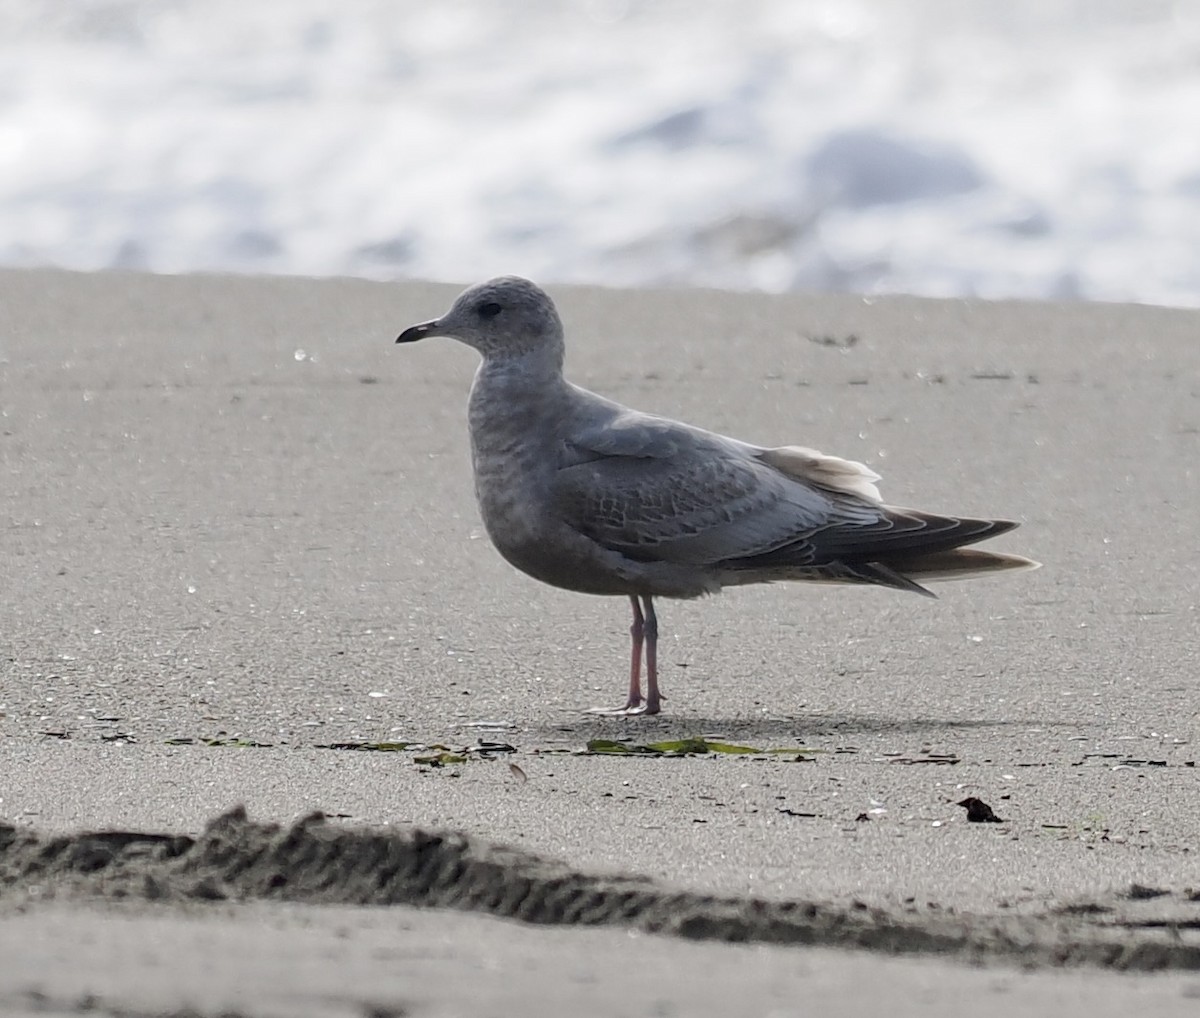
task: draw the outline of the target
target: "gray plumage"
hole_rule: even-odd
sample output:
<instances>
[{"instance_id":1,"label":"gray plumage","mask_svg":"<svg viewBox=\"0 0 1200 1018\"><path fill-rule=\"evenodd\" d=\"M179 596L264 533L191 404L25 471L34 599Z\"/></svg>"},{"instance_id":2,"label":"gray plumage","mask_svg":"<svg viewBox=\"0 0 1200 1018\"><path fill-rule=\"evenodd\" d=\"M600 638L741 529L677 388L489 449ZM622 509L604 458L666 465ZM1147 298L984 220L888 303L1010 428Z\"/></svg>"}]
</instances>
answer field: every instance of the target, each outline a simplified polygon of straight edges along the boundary
<instances>
[{"instance_id":1,"label":"gray plumage","mask_svg":"<svg viewBox=\"0 0 1200 1018\"><path fill-rule=\"evenodd\" d=\"M740 584L787 580L877 584L932 596L917 580L958 578L998 570L1036 567L1036 562L1017 556L961 548L1016 527L1009 521L944 516L884 505L875 484L879 477L863 465L796 446L762 448L665 418L637 412L567 382L563 376L564 339L562 324L552 300L529 280L503 276L465 290L442 318L405 329L397 343L438 335L453 336L483 355L470 393L468 413L476 492L484 525L497 550L515 567L548 584L584 593L629 596L634 614L630 693L619 713L658 713L661 697L657 684L654 597L691 598ZM648 695L640 695L640 660L645 645Z\"/></svg>"}]
</instances>

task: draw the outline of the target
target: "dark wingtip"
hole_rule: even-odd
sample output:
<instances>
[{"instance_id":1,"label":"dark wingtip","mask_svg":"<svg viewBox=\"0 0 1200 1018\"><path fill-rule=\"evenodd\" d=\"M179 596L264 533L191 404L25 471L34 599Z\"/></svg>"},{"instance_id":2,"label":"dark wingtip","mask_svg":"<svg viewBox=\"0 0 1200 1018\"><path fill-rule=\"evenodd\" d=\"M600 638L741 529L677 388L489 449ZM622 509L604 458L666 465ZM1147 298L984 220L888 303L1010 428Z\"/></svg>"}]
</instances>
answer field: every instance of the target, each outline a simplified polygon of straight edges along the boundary
<instances>
[{"instance_id":1,"label":"dark wingtip","mask_svg":"<svg viewBox=\"0 0 1200 1018\"><path fill-rule=\"evenodd\" d=\"M895 589L918 594L931 599L938 599L937 595L894 567L894 564L881 561L870 561L847 564L854 575L861 580Z\"/></svg>"}]
</instances>

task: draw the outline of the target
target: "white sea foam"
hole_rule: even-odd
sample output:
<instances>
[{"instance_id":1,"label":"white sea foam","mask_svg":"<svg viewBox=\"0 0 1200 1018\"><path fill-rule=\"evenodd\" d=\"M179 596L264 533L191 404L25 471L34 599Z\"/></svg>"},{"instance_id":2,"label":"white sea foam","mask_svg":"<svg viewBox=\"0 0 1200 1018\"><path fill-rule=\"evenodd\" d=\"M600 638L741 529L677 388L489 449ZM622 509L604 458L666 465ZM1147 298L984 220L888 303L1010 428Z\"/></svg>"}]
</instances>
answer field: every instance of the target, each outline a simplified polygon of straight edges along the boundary
<instances>
[{"instance_id":1,"label":"white sea foam","mask_svg":"<svg viewBox=\"0 0 1200 1018\"><path fill-rule=\"evenodd\" d=\"M554 281L1124 300L1200 306L1200 61L1200 5L1184 2L1103 3L1098 0L689 0L457 0L246 3L242 0L12 0L0 7L4 74L0 85L0 264L444 278L460 282L508 271Z\"/></svg>"}]
</instances>

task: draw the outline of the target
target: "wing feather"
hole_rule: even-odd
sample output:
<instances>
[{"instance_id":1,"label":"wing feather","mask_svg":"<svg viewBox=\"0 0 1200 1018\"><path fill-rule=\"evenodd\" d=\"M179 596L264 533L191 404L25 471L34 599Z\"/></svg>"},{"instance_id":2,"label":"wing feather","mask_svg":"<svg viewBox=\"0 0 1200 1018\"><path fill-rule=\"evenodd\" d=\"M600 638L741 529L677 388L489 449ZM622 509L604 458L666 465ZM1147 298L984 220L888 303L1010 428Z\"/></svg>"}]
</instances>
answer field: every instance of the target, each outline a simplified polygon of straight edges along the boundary
<instances>
[{"instance_id":1,"label":"wing feather","mask_svg":"<svg viewBox=\"0 0 1200 1018\"><path fill-rule=\"evenodd\" d=\"M756 555L799 541L846 516L835 493L802 483L761 458L762 449L662 418L625 411L613 420L570 438L565 462L554 479L557 510L578 530L604 546L635 559L705 565Z\"/></svg>"}]
</instances>

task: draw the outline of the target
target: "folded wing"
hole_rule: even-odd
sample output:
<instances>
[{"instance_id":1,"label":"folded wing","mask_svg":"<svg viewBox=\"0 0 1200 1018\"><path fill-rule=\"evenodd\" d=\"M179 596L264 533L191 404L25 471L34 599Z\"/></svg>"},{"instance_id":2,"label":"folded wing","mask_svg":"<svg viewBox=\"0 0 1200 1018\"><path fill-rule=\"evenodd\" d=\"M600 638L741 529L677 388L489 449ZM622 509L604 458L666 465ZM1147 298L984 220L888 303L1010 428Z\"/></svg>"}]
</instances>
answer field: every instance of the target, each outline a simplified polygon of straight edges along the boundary
<instances>
[{"instance_id":1,"label":"folded wing","mask_svg":"<svg viewBox=\"0 0 1200 1018\"><path fill-rule=\"evenodd\" d=\"M659 560L682 564L709 565L759 555L802 541L831 527L871 525L883 517L882 507L856 493L865 480L856 474L851 490L837 488L838 464L854 465L805 450L766 450L661 418L626 411L595 429L571 436L565 463L557 474L555 495L560 513L576 528L605 547L637 560ZM811 461L819 457L816 473L827 486L802 479L800 465Z\"/></svg>"}]
</instances>

